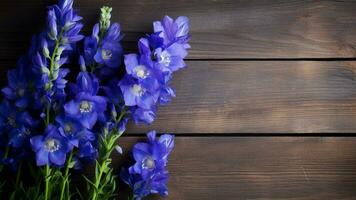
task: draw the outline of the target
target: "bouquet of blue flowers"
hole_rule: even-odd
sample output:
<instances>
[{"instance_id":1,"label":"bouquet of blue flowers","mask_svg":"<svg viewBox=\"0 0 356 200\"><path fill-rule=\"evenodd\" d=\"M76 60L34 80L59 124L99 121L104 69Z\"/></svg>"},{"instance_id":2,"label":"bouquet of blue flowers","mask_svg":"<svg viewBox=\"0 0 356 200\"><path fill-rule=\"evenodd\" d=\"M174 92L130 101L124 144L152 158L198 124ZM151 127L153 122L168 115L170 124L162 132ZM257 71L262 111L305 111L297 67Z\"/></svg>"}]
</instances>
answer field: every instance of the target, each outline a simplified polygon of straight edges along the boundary
<instances>
[{"instance_id":1,"label":"bouquet of blue flowers","mask_svg":"<svg viewBox=\"0 0 356 200\"><path fill-rule=\"evenodd\" d=\"M147 133L147 142L136 143L132 150L132 163L128 162L120 169L113 169L111 157L113 153L123 153L118 141L125 131L126 125L131 119L137 124L150 124L156 119L156 106L168 104L175 95L174 89L170 85L173 73L185 67L184 59L187 55L189 47L189 21L187 17L179 17L175 20L167 16L153 23L154 32L146 35L138 41L138 52L126 54L120 42L123 37L119 23L111 23L112 8L108 7L101 8L100 20L93 28L91 36L81 35L82 19L73 8L73 0L59 0L58 4L48 7L47 25L44 31L32 37L30 50L18 60L16 68L8 71L8 85L1 90L4 97L0 104L0 171L1 175L0 196L9 199L45 199L83 199L102 200L118 198L117 182L120 178L133 190L128 199L140 199L152 193L157 193L163 196L168 195L167 183L168 179L167 165L169 156L174 146L174 137L166 133L157 138L155 130ZM95 168L93 176L89 176L84 173L80 176L87 187L82 187L72 182L72 177L82 172L81 169L88 166Z\"/></svg>"}]
</instances>

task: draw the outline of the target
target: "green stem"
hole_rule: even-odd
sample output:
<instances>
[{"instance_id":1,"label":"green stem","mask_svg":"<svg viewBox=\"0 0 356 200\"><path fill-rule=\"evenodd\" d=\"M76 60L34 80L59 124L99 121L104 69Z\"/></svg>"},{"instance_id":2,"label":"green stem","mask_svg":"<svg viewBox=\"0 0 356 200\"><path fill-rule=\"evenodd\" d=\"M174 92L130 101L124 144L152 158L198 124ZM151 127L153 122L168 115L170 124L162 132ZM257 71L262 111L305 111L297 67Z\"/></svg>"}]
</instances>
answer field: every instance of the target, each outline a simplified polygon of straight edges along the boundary
<instances>
[{"instance_id":1,"label":"green stem","mask_svg":"<svg viewBox=\"0 0 356 200\"><path fill-rule=\"evenodd\" d=\"M103 174L104 170L104 162L103 162L100 167L99 175L97 179L95 181L95 186L94 190L95 188L94 193L92 199L92 200L96 200L97 198L97 190L99 187L100 181L101 183L101 178Z\"/></svg>"},{"instance_id":2,"label":"green stem","mask_svg":"<svg viewBox=\"0 0 356 200\"><path fill-rule=\"evenodd\" d=\"M60 43L57 39L55 47L50 60L51 60L50 67L50 78L52 75L54 65L55 61L54 63L55 57L56 56L59 46Z\"/></svg>"},{"instance_id":3,"label":"green stem","mask_svg":"<svg viewBox=\"0 0 356 200\"><path fill-rule=\"evenodd\" d=\"M16 180L14 185L14 189L11 195L11 198L9 199L16 199L16 197L18 193L19 189L20 190L18 186L20 181L21 172L22 168L22 162L20 162L19 165L16 177Z\"/></svg>"},{"instance_id":4,"label":"green stem","mask_svg":"<svg viewBox=\"0 0 356 200\"><path fill-rule=\"evenodd\" d=\"M135 200L134 195L132 194L130 194L128 198L128 200Z\"/></svg>"},{"instance_id":5,"label":"green stem","mask_svg":"<svg viewBox=\"0 0 356 200\"><path fill-rule=\"evenodd\" d=\"M46 109L46 119L45 123L46 127L49 125L50 121L50 105L48 105Z\"/></svg>"},{"instance_id":6,"label":"green stem","mask_svg":"<svg viewBox=\"0 0 356 200\"><path fill-rule=\"evenodd\" d=\"M55 62L55 57L57 53L60 43L60 41L62 37L63 33L65 29L63 28L62 27L60 34L59 32L59 37L57 38L60 38L56 40L56 44L51 57L50 62L51 60L50 67L50 76L52 76L54 64Z\"/></svg>"},{"instance_id":7,"label":"green stem","mask_svg":"<svg viewBox=\"0 0 356 200\"><path fill-rule=\"evenodd\" d=\"M49 190L50 174L50 169L49 165L46 165L45 172L45 198L43 199L48 200L49 198Z\"/></svg>"},{"instance_id":8,"label":"green stem","mask_svg":"<svg viewBox=\"0 0 356 200\"><path fill-rule=\"evenodd\" d=\"M67 186L69 189L69 180L68 182L69 177L67 176L69 176L69 172L70 166L72 160L73 154L73 150L70 154L69 158L68 159L65 171L65 173L63 177L62 183L62 187L61 191L60 200L63 200L64 198L64 192L66 189ZM69 196L69 194L66 195Z\"/></svg>"},{"instance_id":9,"label":"green stem","mask_svg":"<svg viewBox=\"0 0 356 200\"><path fill-rule=\"evenodd\" d=\"M15 188L17 188L19 183L21 174L22 166L22 162L20 162L19 165L17 173L17 175L15 184Z\"/></svg>"},{"instance_id":10,"label":"green stem","mask_svg":"<svg viewBox=\"0 0 356 200\"><path fill-rule=\"evenodd\" d=\"M98 195L98 191L101 181L102 178L104 174L105 169L108 167L106 162L110 157L111 154L115 147L115 144L118 139L121 135L119 135L123 133L118 133L114 132L112 133L104 136L103 140L106 141L103 143L108 145L99 147L105 149L104 153L99 156L98 161L96 165L96 172L99 171L99 174L96 174L95 177L94 187L93 191L92 200L96 200L99 198ZM126 113L126 109L124 108L120 114L121 115L117 118L116 123L119 123L123 118ZM99 166L99 170L97 170L98 168ZM100 164L98 163L101 162Z\"/></svg>"},{"instance_id":11,"label":"green stem","mask_svg":"<svg viewBox=\"0 0 356 200\"><path fill-rule=\"evenodd\" d=\"M122 119L126 113L126 107L124 107L120 114L120 115L117 120L117 123L119 123Z\"/></svg>"},{"instance_id":12,"label":"green stem","mask_svg":"<svg viewBox=\"0 0 356 200\"><path fill-rule=\"evenodd\" d=\"M5 150L5 152L3 158L4 159L6 159L8 157L9 151L9 146L7 146ZM0 172L2 172L4 165L2 165L4 164L0 165Z\"/></svg>"}]
</instances>

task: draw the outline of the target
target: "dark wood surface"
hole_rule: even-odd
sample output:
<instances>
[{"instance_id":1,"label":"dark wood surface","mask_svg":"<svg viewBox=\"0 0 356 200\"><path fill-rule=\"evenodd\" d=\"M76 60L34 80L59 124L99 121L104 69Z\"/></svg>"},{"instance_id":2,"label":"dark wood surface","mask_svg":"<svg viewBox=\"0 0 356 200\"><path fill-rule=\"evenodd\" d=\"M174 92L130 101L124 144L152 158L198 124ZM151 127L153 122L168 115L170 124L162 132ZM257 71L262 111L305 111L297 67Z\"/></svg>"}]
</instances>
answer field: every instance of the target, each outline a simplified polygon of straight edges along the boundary
<instances>
[{"instance_id":1,"label":"dark wood surface","mask_svg":"<svg viewBox=\"0 0 356 200\"><path fill-rule=\"evenodd\" d=\"M103 5L113 6L113 19L121 23L125 36L124 47L129 52L135 50L135 39L152 30L152 21L160 19L167 14L172 16L185 15L191 19L192 47L189 57L188 68L176 74L173 83L177 91L177 96L170 105L159 108L157 121L151 127L136 127L130 123L127 136L120 141L126 150L141 138L136 136L152 129L176 134L176 147L172 155L169 166L171 177L169 184L170 199L179 200L232 199L356 199L356 137L338 137L342 135L355 136L356 123L356 1L310 0L270 1L262 0L88 0L75 0L75 5L85 18L85 33L89 33L98 15L99 8ZM56 0L0 0L0 83L5 83L5 71L14 66L17 58L27 50L31 35L41 30L45 21L45 8ZM115 156L115 166L119 166L124 157Z\"/></svg>"},{"instance_id":2,"label":"dark wood surface","mask_svg":"<svg viewBox=\"0 0 356 200\"><path fill-rule=\"evenodd\" d=\"M284 61L190 61L186 69L180 72L174 77L173 84L176 89L177 96L170 105L159 108L157 119L151 127L143 127L131 126L130 132L141 133L150 129L154 129L176 133L261 133L312 133L321 132L328 133L343 132L356 132L356 87L355 80L356 61L339 62Z\"/></svg>"},{"instance_id":3,"label":"dark wood surface","mask_svg":"<svg viewBox=\"0 0 356 200\"><path fill-rule=\"evenodd\" d=\"M260 0L157 0L77 0L74 5L80 9L80 14L85 17L88 30L97 18L98 8L104 5L110 5L114 8L113 19L120 22L126 37L125 41L131 43L139 36L152 30L151 21L160 19L167 14L172 16L185 15L191 19L192 47L189 59L240 58L314 58L355 57L356 33L355 1L297 0L276 0L272 1ZM0 5L0 59L16 58L18 54L26 49L30 35L41 27L39 21L44 22L45 12L43 8L55 0L1 0Z\"/></svg>"},{"instance_id":4,"label":"dark wood surface","mask_svg":"<svg viewBox=\"0 0 356 200\"><path fill-rule=\"evenodd\" d=\"M303 137L245 137L241 138L235 137L176 137L175 149L170 158L169 168L170 172L169 190L170 196L166 199L179 200L192 199L201 200L250 199L278 199L282 200L289 199L293 200L302 199L355 199L356 171L356 138ZM137 138L126 138L118 142L124 146L124 150L128 149Z\"/></svg>"}]
</instances>

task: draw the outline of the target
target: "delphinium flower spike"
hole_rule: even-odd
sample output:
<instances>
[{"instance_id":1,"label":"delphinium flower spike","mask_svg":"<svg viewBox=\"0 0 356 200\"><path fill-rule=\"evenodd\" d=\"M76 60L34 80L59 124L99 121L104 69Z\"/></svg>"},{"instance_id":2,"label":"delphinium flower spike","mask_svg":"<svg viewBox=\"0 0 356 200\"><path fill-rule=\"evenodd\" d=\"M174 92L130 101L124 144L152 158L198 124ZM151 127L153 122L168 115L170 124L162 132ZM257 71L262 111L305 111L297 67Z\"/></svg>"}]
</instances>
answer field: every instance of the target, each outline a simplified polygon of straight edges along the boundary
<instances>
[{"instance_id":1,"label":"delphinium flower spike","mask_svg":"<svg viewBox=\"0 0 356 200\"><path fill-rule=\"evenodd\" d=\"M67 82L64 78L69 73L68 69L60 68L67 63L70 55L77 42L85 37L79 34L83 26L80 22L79 22L82 18L76 14L72 7L73 5L73 0L60 0L58 5L56 5L49 7L47 22L47 30L40 36L39 40L41 45L40 49L33 58L34 66L34 71L39 77L36 86L38 93L38 97L42 99L47 108L45 113L46 117L46 122L48 125L50 118L50 109L54 109L55 112L61 106L59 106L65 99L66 95L64 90Z\"/></svg>"},{"instance_id":2,"label":"delphinium flower spike","mask_svg":"<svg viewBox=\"0 0 356 200\"><path fill-rule=\"evenodd\" d=\"M80 61L82 71L94 80L97 80L97 89L101 88L106 96L105 102L101 101L97 98L89 98L82 95L80 100L77 94L78 103L84 106L83 99L88 101L93 109L87 116L91 118L86 119L83 115L78 115L71 111L77 107L73 102L67 103L65 107L66 112L74 117L78 118L85 127L94 129L97 137L97 144L92 144L94 149L98 149L97 154L95 166L95 176L90 182L88 177L88 188L90 188L89 199L112 199L116 194L116 190L115 175L111 166L111 160L110 156L113 151L121 148L115 143L123 132L127 119L123 110L120 110L120 104L118 99L120 95L117 85L118 71L123 59L123 50L120 43L122 37L119 24L110 22L112 8L104 6L101 10L101 14L99 23L94 25L93 32L91 36L85 38L84 43L83 52ZM77 91L74 85L72 91ZM80 151L85 148L79 147Z\"/></svg>"},{"instance_id":3,"label":"delphinium flower spike","mask_svg":"<svg viewBox=\"0 0 356 200\"><path fill-rule=\"evenodd\" d=\"M55 187L56 180L54 180L54 174L57 170L51 167L61 168L65 165L67 153L72 150L73 146L63 134L63 130L54 125L55 121L55 113L59 113L66 98L65 88L68 81L64 79L69 72L69 70L61 67L68 62L69 58L72 54L77 42L85 37L79 34L83 26L79 21L82 19L73 9L73 0L60 0L58 4L49 7L47 18L47 29L36 38L39 47L34 48L34 54L32 60L33 65L32 69L35 76L35 98L38 98L37 106L42 113L41 115L44 119L45 132L31 138L32 149L36 154L36 160L38 166L46 165L44 172L45 182L45 192L44 199L51 199L51 193ZM62 182L67 181L63 177ZM72 162L69 160L67 166ZM60 198L63 199L63 193Z\"/></svg>"},{"instance_id":4,"label":"delphinium flower spike","mask_svg":"<svg viewBox=\"0 0 356 200\"><path fill-rule=\"evenodd\" d=\"M84 51L83 55L85 64L88 66L90 71L95 73L100 79L111 77L117 73L118 69L121 64L122 60L123 50L121 46L120 41L122 37L120 30L120 24L116 23L111 24L111 14L112 8L104 6L101 10L101 15L99 23L94 25L92 35L85 38L84 43Z\"/></svg>"},{"instance_id":5,"label":"delphinium flower spike","mask_svg":"<svg viewBox=\"0 0 356 200\"><path fill-rule=\"evenodd\" d=\"M142 142L135 144L132 150L132 155L134 159L134 163L131 167L127 168L123 168L120 173L123 181L131 187L132 191L131 199L139 200L151 194L159 194L162 196L168 196L168 191L167 186L168 176L167 165L169 156L174 147L174 136L167 134L161 135L157 140L155 131L150 131L152 132L147 133L148 140L146 144Z\"/></svg>"},{"instance_id":6,"label":"delphinium flower spike","mask_svg":"<svg viewBox=\"0 0 356 200\"><path fill-rule=\"evenodd\" d=\"M132 117L137 124L140 123L150 124L154 121L156 114L156 108L157 104L163 105L168 103L175 95L174 89L170 85L173 73L186 66L183 59L187 56L190 46L188 43L190 38L189 33L189 21L187 17L179 17L175 20L167 16L161 21L154 22L154 33L144 38L140 39L138 44L139 50L139 54L126 54L124 61L126 68L126 75L119 83L123 96L125 105L129 108Z\"/></svg>"}]
</instances>

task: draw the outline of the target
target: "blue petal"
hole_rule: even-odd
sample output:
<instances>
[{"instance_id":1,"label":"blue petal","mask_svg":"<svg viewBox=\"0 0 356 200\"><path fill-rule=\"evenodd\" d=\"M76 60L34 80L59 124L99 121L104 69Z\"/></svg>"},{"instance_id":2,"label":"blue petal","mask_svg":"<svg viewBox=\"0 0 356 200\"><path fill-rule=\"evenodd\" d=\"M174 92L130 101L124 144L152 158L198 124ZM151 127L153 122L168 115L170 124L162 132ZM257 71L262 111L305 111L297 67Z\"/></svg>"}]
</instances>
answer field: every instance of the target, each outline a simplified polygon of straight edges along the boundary
<instances>
[{"instance_id":1,"label":"blue petal","mask_svg":"<svg viewBox=\"0 0 356 200\"><path fill-rule=\"evenodd\" d=\"M69 114L70 115L74 116L79 114L79 104L77 103L73 100L64 105L65 112Z\"/></svg>"},{"instance_id":2,"label":"blue petal","mask_svg":"<svg viewBox=\"0 0 356 200\"><path fill-rule=\"evenodd\" d=\"M51 162L52 163L53 163L58 166L60 166L64 164L66 159L66 154L62 151L59 150L49 153L49 158Z\"/></svg>"},{"instance_id":3,"label":"blue petal","mask_svg":"<svg viewBox=\"0 0 356 200\"><path fill-rule=\"evenodd\" d=\"M24 98L20 99L18 99L15 104L18 108L23 108L27 107L28 103L28 99Z\"/></svg>"},{"instance_id":4,"label":"blue petal","mask_svg":"<svg viewBox=\"0 0 356 200\"><path fill-rule=\"evenodd\" d=\"M190 27L189 26L189 18L184 16L179 16L175 21L175 22L178 26L178 31L176 33L176 37L180 37L188 35Z\"/></svg>"},{"instance_id":5,"label":"blue petal","mask_svg":"<svg viewBox=\"0 0 356 200\"><path fill-rule=\"evenodd\" d=\"M86 128L91 129L95 124L97 120L97 119L98 116L96 112L91 112L93 113L87 113L89 114L82 115L82 119L80 120L82 125Z\"/></svg>"},{"instance_id":6,"label":"blue petal","mask_svg":"<svg viewBox=\"0 0 356 200\"><path fill-rule=\"evenodd\" d=\"M43 147L43 136L39 135L40 136L35 136L30 139L30 141L33 151L37 152L38 151Z\"/></svg>"},{"instance_id":7,"label":"blue petal","mask_svg":"<svg viewBox=\"0 0 356 200\"><path fill-rule=\"evenodd\" d=\"M152 130L154 131L151 131L147 133L147 137L150 143L151 141L151 143L155 142L156 138L156 131Z\"/></svg>"},{"instance_id":8,"label":"blue petal","mask_svg":"<svg viewBox=\"0 0 356 200\"><path fill-rule=\"evenodd\" d=\"M7 99L11 99L11 100L16 98L16 95L11 88L7 87L6 87L1 90L4 95Z\"/></svg>"},{"instance_id":9,"label":"blue petal","mask_svg":"<svg viewBox=\"0 0 356 200\"><path fill-rule=\"evenodd\" d=\"M148 144L146 143L137 143L133 148L132 153L133 151L133 156L136 161L140 161L144 159L146 156L150 154L149 149L150 151L150 148Z\"/></svg>"},{"instance_id":10,"label":"blue petal","mask_svg":"<svg viewBox=\"0 0 356 200\"><path fill-rule=\"evenodd\" d=\"M36 153L36 160L37 166L42 166L48 164L49 164L49 160L48 156L49 152L43 149L42 149L37 152Z\"/></svg>"}]
</instances>

